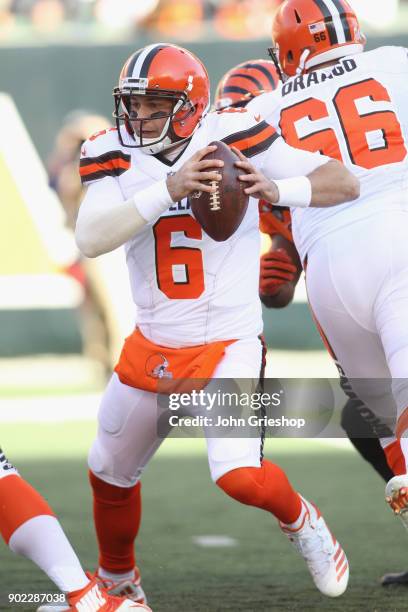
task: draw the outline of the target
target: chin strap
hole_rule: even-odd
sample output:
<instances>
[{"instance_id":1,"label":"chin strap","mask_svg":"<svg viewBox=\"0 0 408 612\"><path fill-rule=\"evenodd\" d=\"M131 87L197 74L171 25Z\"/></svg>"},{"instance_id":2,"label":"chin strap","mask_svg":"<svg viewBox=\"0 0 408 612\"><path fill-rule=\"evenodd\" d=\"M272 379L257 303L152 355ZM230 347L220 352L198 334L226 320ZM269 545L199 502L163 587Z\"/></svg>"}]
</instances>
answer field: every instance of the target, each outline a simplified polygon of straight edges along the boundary
<instances>
[{"instance_id":1,"label":"chin strap","mask_svg":"<svg viewBox=\"0 0 408 612\"><path fill-rule=\"evenodd\" d=\"M296 74L297 76L301 75L304 71L306 62L311 52L310 49L305 49L302 53L300 58L298 67L296 70Z\"/></svg>"}]
</instances>

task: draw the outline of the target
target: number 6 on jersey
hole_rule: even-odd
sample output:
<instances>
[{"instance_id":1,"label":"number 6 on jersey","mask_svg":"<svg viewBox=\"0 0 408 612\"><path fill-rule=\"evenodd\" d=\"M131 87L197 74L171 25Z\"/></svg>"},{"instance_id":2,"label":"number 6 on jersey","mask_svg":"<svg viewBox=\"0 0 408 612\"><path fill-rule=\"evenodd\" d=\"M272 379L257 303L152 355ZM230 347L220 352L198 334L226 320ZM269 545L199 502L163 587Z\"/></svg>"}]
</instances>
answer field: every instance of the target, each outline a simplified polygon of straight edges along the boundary
<instances>
[{"instance_id":1,"label":"number 6 on jersey","mask_svg":"<svg viewBox=\"0 0 408 612\"><path fill-rule=\"evenodd\" d=\"M187 214L160 218L153 227L155 240L156 276L159 289L170 299L197 299L204 291L204 281L203 256L200 248L181 246L172 246L172 241L175 233L182 233L186 237L191 239L202 240L202 228L192 216Z\"/></svg>"}]
</instances>

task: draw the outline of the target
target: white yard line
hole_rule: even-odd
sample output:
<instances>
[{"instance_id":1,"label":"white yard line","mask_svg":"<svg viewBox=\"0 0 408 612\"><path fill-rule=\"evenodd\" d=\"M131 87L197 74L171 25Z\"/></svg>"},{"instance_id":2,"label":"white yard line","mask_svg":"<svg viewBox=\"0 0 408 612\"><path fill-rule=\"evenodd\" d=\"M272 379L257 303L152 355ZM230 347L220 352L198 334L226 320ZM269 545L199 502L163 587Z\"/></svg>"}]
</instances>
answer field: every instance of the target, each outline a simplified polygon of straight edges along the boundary
<instances>
[{"instance_id":1,"label":"white yard line","mask_svg":"<svg viewBox=\"0 0 408 612\"><path fill-rule=\"evenodd\" d=\"M193 536L192 539L193 543L200 547L207 548L218 548L235 547L239 545L239 543L236 539L226 535L203 535L199 536Z\"/></svg>"}]
</instances>

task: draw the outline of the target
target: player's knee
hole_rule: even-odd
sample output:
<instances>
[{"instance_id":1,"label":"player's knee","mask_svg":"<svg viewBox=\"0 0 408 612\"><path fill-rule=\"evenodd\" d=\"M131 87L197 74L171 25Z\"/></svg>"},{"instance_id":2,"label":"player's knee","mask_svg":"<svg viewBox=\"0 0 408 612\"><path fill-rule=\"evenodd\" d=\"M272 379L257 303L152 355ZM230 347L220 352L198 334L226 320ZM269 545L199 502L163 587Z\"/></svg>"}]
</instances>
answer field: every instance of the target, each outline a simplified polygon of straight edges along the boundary
<instances>
[{"instance_id":1,"label":"player's knee","mask_svg":"<svg viewBox=\"0 0 408 612\"><path fill-rule=\"evenodd\" d=\"M140 478L141 470L136 470L130 474L119 465L117 461L104 447L97 438L92 445L88 457L88 466L91 473L101 480L114 486L127 488L132 487L137 484Z\"/></svg>"},{"instance_id":2,"label":"player's knee","mask_svg":"<svg viewBox=\"0 0 408 612\"><path fill-rule=\"evenodd\" d=\"M216 481L217 486L219 487L229 496L243 504L255 506L263 506L263 494L262 487L258 485L257 479L263 468L246 467L242 467L230 471L225 474Z\"/></svg>"}]
</instances>

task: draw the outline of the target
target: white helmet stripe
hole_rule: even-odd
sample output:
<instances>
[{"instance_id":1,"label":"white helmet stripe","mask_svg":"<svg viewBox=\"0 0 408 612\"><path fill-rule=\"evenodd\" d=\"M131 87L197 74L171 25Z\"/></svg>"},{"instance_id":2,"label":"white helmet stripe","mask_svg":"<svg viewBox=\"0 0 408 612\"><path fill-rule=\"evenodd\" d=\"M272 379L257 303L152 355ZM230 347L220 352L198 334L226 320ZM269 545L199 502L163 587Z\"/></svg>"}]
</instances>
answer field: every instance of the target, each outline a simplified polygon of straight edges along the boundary
<instances>
[{"instance_id":1,"label":"white helmet stripe","mask_svg":"<svg viewBox=\"0 0 408 612\"><path fill-rule=\"evenodd\" d=\"M344 29L342 22L340 13L337 7L332 0L321 0L321 3L325 5L332 17L334 27L335 27L338 43L338 44L342 44L346 42L345 34Z\"/></svg>"},{"instance_id":2,"label":"white helmet stripe","mask_svg":"<svg viewBox=\"0 0 408 612\"><path fill-rule=\"evenodd\" d=\"M154 56L160 48L167 47L168 45L164 43L158 43L147 46L138 57L133 68L132 73L127 76L135 78L148 76L144 74L141 74L146 58L153 52Z\"/></svg>"}]
</instances>

